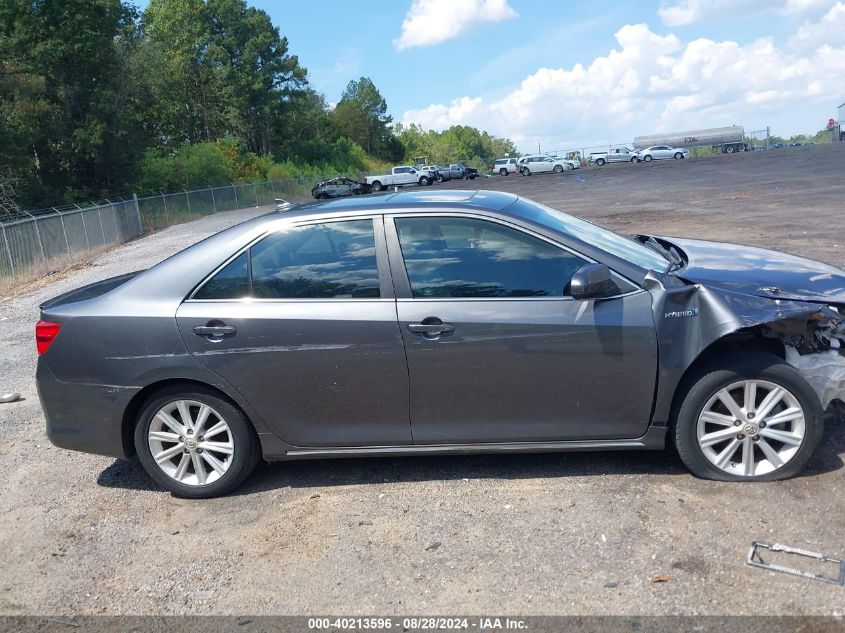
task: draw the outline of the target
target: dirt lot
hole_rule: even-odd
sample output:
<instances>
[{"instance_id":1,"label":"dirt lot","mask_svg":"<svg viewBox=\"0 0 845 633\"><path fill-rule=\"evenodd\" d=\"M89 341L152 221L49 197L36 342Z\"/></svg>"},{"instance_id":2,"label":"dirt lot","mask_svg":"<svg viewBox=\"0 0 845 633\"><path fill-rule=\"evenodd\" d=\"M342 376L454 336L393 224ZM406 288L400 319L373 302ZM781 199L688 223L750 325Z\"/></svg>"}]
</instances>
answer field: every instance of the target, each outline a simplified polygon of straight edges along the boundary
<instances>
[{"instance_id":1,"label":"dirt lot","mask_svg":"<svg viewBox=\"0 0 845 633\"><path fill-rule=\"evenodd\" d=\"M206 502L177 499L150 484L138 463L68 452L48 444L34 386L35 350L32 331L40 301L84 283L145 267L207 235L257 212L253 210L223 214L166 230L103 255L94 264L0 303L0 391L22 391L24 401L0 406L0 548L4 558L0 586L0 614L152 614L156 613L523 614L845 614L844 588L745 567L744 559L752 539L771 540L843 557L845 425L829 424L822 446L804 476L784 482L739 485L692 479L672 453L604 453L311 461L263 465L236 495ZM445 186L494 188L517 192L625 232L652 232L747 242L845 265L845 147L820 146L675 162L585 168L560 175L499 177ZM669 576L668 582L652 583L656 575Z\"/></svg>"}]
</instances>

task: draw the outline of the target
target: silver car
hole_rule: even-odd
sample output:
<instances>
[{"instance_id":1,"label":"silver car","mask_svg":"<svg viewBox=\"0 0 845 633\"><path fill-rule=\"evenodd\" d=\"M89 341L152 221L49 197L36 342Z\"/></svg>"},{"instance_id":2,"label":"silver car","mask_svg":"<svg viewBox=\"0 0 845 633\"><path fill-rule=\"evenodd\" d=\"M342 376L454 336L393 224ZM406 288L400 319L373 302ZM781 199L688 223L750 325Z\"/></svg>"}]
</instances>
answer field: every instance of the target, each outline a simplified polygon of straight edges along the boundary
<instances>
[{"instance_id":1,"label":"silver car","mask_svg":"<svg viewBox=\"0 0 845 633\"><path fill-rule=\"evenodd\" d=\"M241 484L259 461L331 457L662 448L669 439L693 474L719 480L772 480L794 475L807 463L822 435L822 408L844 394L833 383L817 385L819 364L842 362L834 350L845 344L845 270L769 250L688 239L640 236L633 240L527 199L499 192L427 190L317 202L253 219L196 244L148 270L98 282L44 302L36 329L38 390L50 440L59 447L123 458L137 455L148 474L164 488L188 498L222 495Z\"/></svg>"},{"instance_id":2,"label":"silver car","mask_svg":"<svg viewBox=\"0 0 845 633\"><path fill-rule=\"evenodd\" d=\"M687 158L689 154L688 150L681 148L675 148L665 145L658 145L642 149L637 152L637 160L645 162L649 162L653 160L676 159L683 159Z\"/></svg>"}]
</instances>

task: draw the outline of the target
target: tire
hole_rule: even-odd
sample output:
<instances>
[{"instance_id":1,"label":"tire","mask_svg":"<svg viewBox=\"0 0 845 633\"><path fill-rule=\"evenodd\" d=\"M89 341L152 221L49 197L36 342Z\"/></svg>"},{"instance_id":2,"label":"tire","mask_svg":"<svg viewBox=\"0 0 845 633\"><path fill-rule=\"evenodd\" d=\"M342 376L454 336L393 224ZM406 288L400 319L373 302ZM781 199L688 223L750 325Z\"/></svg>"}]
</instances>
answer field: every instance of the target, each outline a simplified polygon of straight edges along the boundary
<instances>
[{"instance_id":1,"label":"tire","mask_svg":"<svg viewBox=\"0 0 845 633\"><path fill-rule=\"evenodd\" d=\"M653 159L652 155L645 155L642 159L646 162L651 162Z\"/></svg>"},{"instance_id":2,"label":"tire","mask_svg":"<svg viewBox=\"0 0 845 633\"><path fill-rule=\"evenodd\" d=\"M137 419L134 436L135 447L142 465L152 479L174 494L188 498L209 498L223 495L237 488L253 471L261 456L259 441L252 425L240 410L212 389L200 386L183 386L175 385L153 393L142 406ZM216 427L213 440L198 440L202 435L195 436L191 450L191 430L183 431L186 435L181 435L175 430L199 424L199 416L203 406L210 409L202 429L210 431ZM175 451L172 458L163 460L161 467L153 456L153 449L161 451ZM161 411L172 412L171 419L178 426L163 424L159 415ZM182 411L187 411L192 420L191 425L181 425ZM212 464L213 458L224 468L222 474ZM155 439L164 435L173 436L174 441ZM205 473L200 476L196 467L198 463ZM180 439L187 440L180 443L187 448L179 450ZM219 430L221 422L226 430ZM179 475L185 460L187 464ZM159 434L151 437L151 432Z\"/></svg>"},{"instance_id":3,"label":"tire","mask_svg":"<svg viewBox=\"0 0 845 633\"><path fill-rule=\"evenodd\" d=\"M553 169L554 173L562 173L563 169L564 168L560 165L555 165Z\"/></svg>"},{"instance_id":4,"label":"tire","mask_svg":"<svg viewBox=\"0 0 845 633\"><path fill-rule=\"evenodd\" d=\"M726 153L730 153L728 154L734 153L735 149L736 148L732 145L728 145L725 149Z\"/></svg>"},{"instance_id":5,"label":"tire","mask_svg":"<svg viewBox=\"0 0 845 633\"><path fill-rule=\"evenodd\" d=\"M606 159L600 158L596 160L596 164L599 166L601 166L605 165L606 161L604 160Z\"/></svg>"},{"instance_id":6,"label":"tire","mask_svg":"<svg viewBox=\"0 0 845 633\"><path fill-rule=\"evenodd\" d=\"M422 186L427 186L431 184L431 180L427 177L424 176L419 179L419 185Z\"/></svg>"},{"instance_id":7,"label":"tire","mask_svg":"<svg viewBox=\"0 0 845 633\"><path fill-rule=\"evenodd\" d=\"M381 182L379 181L375 181L372 183L372 187L373 191L379 192L383 190L383 186Z\"/></svg>"},{"instance_id":8,"label":"tire","mask_svg":"<svg viewBox=\"0 0 845 633\"><path fill-rule=\"evenodd\" d=\"M636 163L640 162L638 158L635 156L636 157L632 157L630 162L632 163Z\"/></svg>"},{"instance_id":9,"label":"tire","mask_svg":"<svg viewBox=\"0 0 845 633\"><path fill-rule=\"evenodd\" d=\"M499 175L502 176L507 176L508 174L508 172L506 168L501 168L499 171Z\"/></svg>"},{"instance_id":10,"label":"tire","mask_svg":"<svg viewBox=\"0 0 845 633\"><path fill-rule=\"evenodd\" d=\"M690 471L697 477L721 481L772 481L792 477L802 470L818 445L823 433L823 414L818 397L803 377L792 367L773 354L748 354L740 363L714 362L704 367L690 382L673 422L671 432L679 456ZM743 386L753 382L755 386L754 414L762 409L767 396L778 387L786 392L762 420L748 414L743 403L748 396ZM772 422L773 429L764 423L779 415L789 418L787 411L800 408L800 419L793 414L791 421ZM720 391L733 401L736 413L732 414L719 395ZM704 447L700 441L709 435L710 447ZM781 442L773 437L778 433L790 442ZM750 446L750 458L746 460L746 446ZM724 463L718 466L719 458L726 456ZM771 460L769 453L775 453L776 461ZM715 436L718 431L723 437Z\"/></svg>"},{"instance_id":11,"label":"tire","mask_svg":"<svg viewBox=\"0 0 845 633\"><path fill-rule=\"evenodd\" d=\"M575 167L575 166L569 163L566 163L565 171L574 171Z\"/></svg>"},{"instance_id":12,"label":"tire","mask_svg":"<svg viewBox=\"0 0 845 633\"><path fill-rule=\"evenodd\" d=\"M523 171L522 172L524 176L530 176L532 175L530 169L526 167L523 167Z\"/></svg>"},{"instance_id":13,"label":"tire","mask_svg":"<svg viewBox=\"0 0 845 633\"><path fill-rule=\"evenodd\" d=\"M680 152L676 152L674 156L674 159L679 160L683 158L683 154Z\"/></svg>"}]
</instances>

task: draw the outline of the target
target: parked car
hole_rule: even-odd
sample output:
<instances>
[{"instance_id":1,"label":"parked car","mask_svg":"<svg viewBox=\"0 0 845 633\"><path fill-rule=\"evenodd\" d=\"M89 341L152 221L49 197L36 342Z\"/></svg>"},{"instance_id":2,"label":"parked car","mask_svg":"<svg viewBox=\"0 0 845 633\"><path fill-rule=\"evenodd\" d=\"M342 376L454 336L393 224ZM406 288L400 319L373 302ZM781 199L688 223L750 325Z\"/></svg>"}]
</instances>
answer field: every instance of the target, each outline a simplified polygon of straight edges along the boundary
<instances>
[{"instance_id":1,"label":"parked car","mask_svg":"<svg viewBox=\"0 0 845 633\"><path fill-rule=\"evenodd\" d=\"M568 161L564 159L555 158L545 155L530 155L519 159L518 163L521 174L527 176L538 173L546 173L550 172L559 173L565 171L574 169L573 161Z\"/></svg>"},{"instance_id":2,"label":"parked car","mask_svg":"<svg viewBox=\"0 0 845 633\"><path fill-rule=\"evenodd\" d=\"M311 193L315 199L325 199L372 193L372 188L369 184L360 182L344 177L337 177L329 180L319 182L312 188Z\"/></svg>"},{"instance_id":3,"label":"parked car","mask_svg":"<svg viewBox=\"0 0 845 633\"><path fill-rule=\"evenodd\" d=\"M366 184L370 185L374 191L381 191L390 186L402 186L412 184L417 184L421 186L425 186L430 185L433 179L433 175L424 169L418 169L415 167L405 165L393 167L390 174L386 174L373 176L367 176L365 179Z\"/></svg>"},{"instance_id":4,"label":"parked car","mask_svg":"<svg viewBox=\"0 0 845 633\"><path fill-rule=\"evenodd\" d=\"M478 175L478 170L474 168L468 167L462 163L450 164L449 168L452 179L465 179L474 180Z\"/></svg>"},{"instance_id":5,"label":"parked car","mask_svg":"<svg viewBox=\"0 0 845 633\"><path fill-rule=\"evenodd\" d=\"M493 173L505 176L510 174L517 173L518 169L517 166L518 158L514 157L509 158L503 158L495 161L491 169Z\"/></svg>"},{"instance_id":6,"label":"parked car","mask_svg":"<svg viewBox=\"0 0 845 633\"><path fill-rule=\"evenodd\" d=\"M451 179L451 172L449 168L444 166L436 165L428 165L425 169L432 173L434 179L438 182L442 182L447 181Z\"/></svg>"},{"instance_id":7,"label":"parked car","mask_svg":"<svg viewBox=\"0 0 845 633\"><path fill-rule=\"evenodd\" d=\"M704 478L733 481L768 481L793 476L804 467L823 435L823 407L845 396L844 384L823 377L841 372L845 361L836 348L845 345L845 270L766 249L689 239L642 236L631 239L522 197L491 191L410 192L327 201L257 217L204 240L149 269L94 283L44 302L36 329L38 390L50 440L58 447L117 457L136 455L151 477L168 490L185 497L210 497L231 491L244 481L258 461L353 456L663 448L668 437L691 472Z\"/></svg>"},{"instance_id":8,"label":"parked car","mask_svg":"<svg viewBox=\"0 0 845 633\"><path fill-rule=\"evenodd\" d=\"M626 162L639 162L636 152L626 147L620 147L618 148L611 148L605 152L594 152L589 155L589 163L601 166L609 163Z\"/></svg>"},{"instance_id":9,"label":"parked car","mask_svg":"<svg viewBox=\"0 0 845 633\"><path fill-rule=\"evenodd\" d=\"M689 154L688 150L682 148L672 147L665 145L658 145L648 147L638 151L636 155L639 161L648 162L653 160L676 159L683 159L687 158Z\"/></svg>"}]
</instances>

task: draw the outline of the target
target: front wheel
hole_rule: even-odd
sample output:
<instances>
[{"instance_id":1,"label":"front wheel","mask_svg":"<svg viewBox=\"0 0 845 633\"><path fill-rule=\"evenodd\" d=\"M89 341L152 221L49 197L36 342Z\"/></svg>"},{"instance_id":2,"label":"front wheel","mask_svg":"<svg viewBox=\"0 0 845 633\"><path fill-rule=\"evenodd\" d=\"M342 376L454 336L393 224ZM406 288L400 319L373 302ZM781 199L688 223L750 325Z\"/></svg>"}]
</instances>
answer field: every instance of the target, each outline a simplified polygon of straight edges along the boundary
<instances>
[{"instance_id":1,"label":"front wheel","mask_svg":"<svg viewBox=\"0 0 845 633\"><path fill-rule=\"evenodd\" d=\"M502 176L507 176L508 174L508 172L506 168L501 168L499 171L499 175Z\"/></svg>"},{"instance_id":2,"label":"front wheel","mask_svg":"<svg viewBox=\"0 0 845 633\"><path fill-rule=\"evenodd\" d=\"M677 152L674 156L674 159L678 160L683 158L683 154L681 152Z\"/></svg>"},{"instance_id":3,"label":"front wheel","mask_svg":"<svg viewBox=\"0 0 845 633\"><path fill-rule=\"evenodd\" d=\"M253 470L260 458L260 446L253 427L241 411L212 390L201 387L182 387L177 386L162 390L152 395L144 404L139 415L134 436L135 446L142 466L154 480L168 490L180 496L191 498L208 498L226 494L240 485Z\"/></svg>"},{"instance_id":4,"label":"front wheel","mask_svg":"<svg viewBox=\"0 0 845 633\"><path fill-rule=\"evenodd\" d=\"M803 377L792 367L776 356L758 354L749 356L740 364L729 369L722 364L714 364L701 372L684 397L673 425L674 442L680 457L693 474L702 478L726 481L772 481L794 476L805 466L819 442L823 432L823 415L817 395Z\"/></svg>"},{"instance_id":5,"label":"front wheel","mask_svg":"<svg viewBox=\"0 0 845 633\"><path fill-rule=\"evenodd\" d=\"M653 159L654 158L650 155L645 155L643 159L646 162L651 162Z\"/></svg>"},{"instance_id":6,"label":"front wheel","mask_svg":"<svg viewBox=\"0 0 845 633\"><path fill-rule=\"evenodd\" d=\"M562 173L563 169L564 168L560 165L555 165L554 168L554 172L557 173Z\"/></svg>"},{"instance_id":7,"label":"front wheel","mask_svg":"<svg viewBox=\"0 0 845 633\"><path fill-rule=\"evenodd\" d=\"M422 186L426 186L430 184L431 184L431 182L429 178L425 177L421 177L419 180L419 185Z\"/></svg>"},{"instance_id":8,"label":"front wheel","mask_svg":"<svg viewBox=\"0 0 845 633\"><path fill-rule=\"evenodd\" d=\"M525 167L523 167L522 174L525 176L531 176L531 172L529 168Z\"/></svg>"},{"instance_id":9,"label":"front wheel","mask_svg":"<svg viewBox=\"0 0 845 633\"><path fill-rule=\"evenodd\" d=\"M600 158L596 160L596 164L599 166L601 166L605 165L605 159L601 158Z\"/></svg>"},{"instance_id":10,"label":"front wheel","mask_svg":"<svg viewBox=\"0 0 845 633\"><path fill-rule=\"evenodd\" d=\"M636 163L640 161L639 160L636 156L634 157L632 157L630 162L632 163Z\"/></svg>"}]
</instances>

